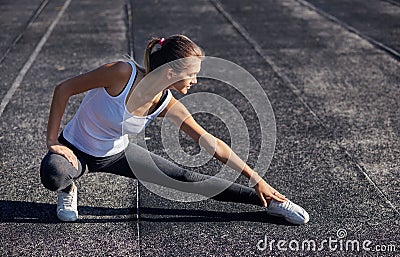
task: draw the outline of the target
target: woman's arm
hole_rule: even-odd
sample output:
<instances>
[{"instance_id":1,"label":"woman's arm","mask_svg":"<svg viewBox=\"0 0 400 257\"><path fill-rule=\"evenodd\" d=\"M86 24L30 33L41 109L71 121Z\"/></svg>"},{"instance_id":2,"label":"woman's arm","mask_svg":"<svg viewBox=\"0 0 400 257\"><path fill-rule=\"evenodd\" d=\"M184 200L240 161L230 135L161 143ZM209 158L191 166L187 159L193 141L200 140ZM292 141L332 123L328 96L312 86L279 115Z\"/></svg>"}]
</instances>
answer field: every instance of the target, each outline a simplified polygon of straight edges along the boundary
<instances>
[{"instance_id":1,"label":"woman's arm","mask_svg":"<svg viewBox=\"0 0 400 257\"><path fill-rule=\"evenodd\" d=\"M117 62L104 65L94 70L67 80L61 83L55 87L48 120L46 140L46 144L49 150L64 156L68 160L77 168L77 162L76 157L72 152L72 151L58 142L58 133L61 121L63 115L68 101L71 96L99 87L105 87L108 92L119 92L128 81L132 70L129 64L122 62Z\"/></svg>"},{"instance_id":2,"label":"woman's arm","mask_svg":"<svg viewBox=\"0 0 400 257\"><path fill-rule=\"evenodd\" d=\"M274 199L281 202L286 200L286 198L269 185L238 156L236 155L226 143L210 134L196 122L188 110L184 106L184 105L174 98L172 98L166 109L162 112L160 116L165 116L169 118L183 131L196 141L200 146L205 148L209 153L222 162L237 171L240 172L252 181L263 205L267 206L267 200Z\"/></svg>"}]
</instances>

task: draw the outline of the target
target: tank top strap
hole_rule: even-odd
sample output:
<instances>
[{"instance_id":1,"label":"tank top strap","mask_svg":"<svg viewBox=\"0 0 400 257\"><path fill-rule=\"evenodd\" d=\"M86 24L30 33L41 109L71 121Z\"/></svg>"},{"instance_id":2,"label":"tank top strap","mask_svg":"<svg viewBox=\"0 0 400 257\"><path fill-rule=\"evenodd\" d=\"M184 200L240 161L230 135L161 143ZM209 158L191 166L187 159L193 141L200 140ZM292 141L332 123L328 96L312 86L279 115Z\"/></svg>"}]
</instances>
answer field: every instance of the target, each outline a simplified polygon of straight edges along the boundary
<instances>
[{"instance_id":1,"label":"tank top strap","mask_svg":"<svg viewBox=\"0 0 400 257\"><path fill-rule=\"evenodd\" d=\"M128 81L124 89L121 94L125 96L122 98L126 100L126 98L132 87L134 83L137 76L137 69L135 64L131 61L127 62L130 64L132 68L132 72Z\"/></svg>"}]
</instances>

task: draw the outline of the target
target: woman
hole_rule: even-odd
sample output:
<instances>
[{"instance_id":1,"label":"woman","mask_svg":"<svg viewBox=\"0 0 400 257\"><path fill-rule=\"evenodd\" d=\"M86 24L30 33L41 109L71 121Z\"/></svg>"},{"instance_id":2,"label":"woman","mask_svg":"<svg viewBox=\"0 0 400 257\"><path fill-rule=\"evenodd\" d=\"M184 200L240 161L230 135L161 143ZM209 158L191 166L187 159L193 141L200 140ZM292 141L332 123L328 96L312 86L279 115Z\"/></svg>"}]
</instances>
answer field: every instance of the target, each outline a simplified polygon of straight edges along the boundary
<instances>
[{"instance_id":1,"label":"woman","mask_svg":"<svg viewBox=\"0 0 400 257\"><path fill-rule=\"evenodd\" d=\"M172 120L180 129L191 137L217 159L233 168L253 181L255 186L252 188L233 183L223 191L211 197L216 200L246 203L265 207L267 214L284 217L289 223L304 224L310 219L306 211L286 198L267 183L238 157L226 144L205 131L193 118L185 107L171 95L170 89L185 95L192 85L197 83L196 76L200 70L201 61L204 56L203 50L188 38L182 35L175 35L166 39L155 38L148 43L145 53L145 69L133 62L118 62L107 64L85 74L64 81L55 88L49 116L47 131L47 146L49 151L42 161L40 170L41 180L45 187L58 193L57 216L61 221L74 221L78 219L77 202L77 189L74 181L85 173L87 167L90 172L105 172L135 178L135 171L131 167L141 167L146 170L143 179L153 183L163 184L150 178L154 170L142 156L149 153L159 169L173 179L185 182L195 182L205 180L208 176L186 170L129 142L125 133L139 133L156 117L166 117ZM62 133L58 136L61 119L70 96L81 93L88 91L77 112L65 127ZM203 195L207 195L207 189L192 185L184 191ZM214 178L211 187L226 184L224 180ZM175 61L191 59L189 63ZM146 174L151 174L148 180Z\"/></svg>"}]
</instances>

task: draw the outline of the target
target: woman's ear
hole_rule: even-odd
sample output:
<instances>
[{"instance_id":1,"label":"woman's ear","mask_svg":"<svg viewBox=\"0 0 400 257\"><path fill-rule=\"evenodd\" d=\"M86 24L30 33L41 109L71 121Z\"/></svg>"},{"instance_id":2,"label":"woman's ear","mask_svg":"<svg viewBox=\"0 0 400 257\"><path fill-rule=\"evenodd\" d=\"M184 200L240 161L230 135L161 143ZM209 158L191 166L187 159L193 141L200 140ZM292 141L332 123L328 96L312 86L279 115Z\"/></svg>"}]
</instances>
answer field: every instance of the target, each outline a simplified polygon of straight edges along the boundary
<instances>
[{"instance_id":1,"label":"woman's ear","mask_svg":"<svg viewBox=\"0 0 400 257\"><path fill-rule=\"evenodd\" d=\"M167 79L170 80L175 77L176 77L177 74L176 74L172 68L168 68L167 70L167 74L165 75L167 75Z\"/></svg>"}]
</instances>

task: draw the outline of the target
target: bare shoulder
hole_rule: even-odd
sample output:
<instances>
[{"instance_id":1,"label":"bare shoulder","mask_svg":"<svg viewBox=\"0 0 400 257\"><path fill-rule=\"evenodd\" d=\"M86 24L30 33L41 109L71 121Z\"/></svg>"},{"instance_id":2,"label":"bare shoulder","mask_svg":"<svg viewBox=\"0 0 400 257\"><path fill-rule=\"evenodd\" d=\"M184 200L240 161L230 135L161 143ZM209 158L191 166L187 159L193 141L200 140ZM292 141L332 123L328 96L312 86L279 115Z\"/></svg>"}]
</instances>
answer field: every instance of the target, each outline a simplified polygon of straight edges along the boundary
<instances>
[{"instance_id":1,"label":"bare shoulder","mask_svg":"<svg viewBox=\"0 0 400 257\"><path fill-rule=\"evenodd\" d=\"M110 80L107 87L106 88L110 95L118 95L124 87L129 80L132 72L132 68L130 64L122 61L118 61L118 62L109 63L104 65L103 68L106 75Z\"/></svg>"},{"instance_id":2,"label":"bare shoulder","mask_svg":"<svg viewBox=\"0 0 400 257\"><path fill-rule=\"evenodd\" d=\"M81 93L89 90L95 88L104 87L112 94L119 91L127 82L129 80L132 69L130 64L122 62L117 62L105 64L95 69L90 71L71 78L64 81L57 86L64 91L62 92L69 96Z\"/></svg>"},{"instance_id":3,"label":"bare shoulder","mask_svg":"<svg viewBox=\"0 0 400 257\"><path fill-rule=\"evenodd\" d=\"M109 63L104 65L103 68L107 70L107 73L109 73L119 78L124 78L122 79L128 78L128 80L132 72L132 68L130 64L126 62L120 61L116 61L118 62Z\"/></svg>"}]
</instances>

